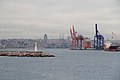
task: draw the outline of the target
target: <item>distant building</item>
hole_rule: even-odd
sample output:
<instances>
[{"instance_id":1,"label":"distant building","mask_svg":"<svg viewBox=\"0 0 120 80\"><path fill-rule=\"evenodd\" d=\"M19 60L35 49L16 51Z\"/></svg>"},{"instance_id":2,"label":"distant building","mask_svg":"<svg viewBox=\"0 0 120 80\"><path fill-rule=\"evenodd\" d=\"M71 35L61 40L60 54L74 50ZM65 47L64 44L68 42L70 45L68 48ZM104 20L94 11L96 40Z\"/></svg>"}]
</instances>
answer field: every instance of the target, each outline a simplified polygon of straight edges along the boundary
<instances>
[{"instance_id":1,"label":"distant building","mask_svg":"<svg viewBox=\"0 0 120 80\"><path fill-rule=\"evenodd\" d=\"M44 34L44 46L47 47L48 45L48 38L47 34Z\"/></svg>"},{"instance_id":2,"label":"distant building","mask_svg":"<svg viewBox=\"0 0 120 80\"><path fill-rule=\"evenodd\" d=\"M37 42L37 45L38 49L41 48L69 48L71 43L69 42L72 42L68 39L48 39L48 37L46 33L44 36L44 39L0 39L0 49L15 48L21 48L34 49L35 47L35 42Z\"/></svg>"}]
</instances>

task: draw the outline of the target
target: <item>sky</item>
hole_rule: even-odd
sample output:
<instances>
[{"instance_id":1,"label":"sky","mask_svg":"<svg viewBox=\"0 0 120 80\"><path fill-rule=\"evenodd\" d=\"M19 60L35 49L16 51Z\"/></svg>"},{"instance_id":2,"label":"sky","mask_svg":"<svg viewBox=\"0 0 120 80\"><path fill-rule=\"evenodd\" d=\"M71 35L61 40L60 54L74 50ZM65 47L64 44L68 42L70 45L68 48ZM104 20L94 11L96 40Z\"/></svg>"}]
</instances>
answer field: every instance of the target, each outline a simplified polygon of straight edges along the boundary
<instances>
[{"instance_id":1,"label":"sky","mask_svg":"<svg viewBox=\"0 0 120 80\"><path fill-rule=\"evenodd\" d=\"M78 34L82 34L83 36L88 37L92 39L95 33L94 24L98 24L98 28L100 32L106 39L111 37L112 36L111 33L114 32L118 37L120 34L120 30L119 32L120 24L120 14L119 16L120 10L120 0L0 0L0 39L4 39L21 38L31 38L36 39L43 38L44 34L48 34L48 38L59 38L61 33L62 34L66 37L70 35L69 28L72 26L70 25L74 25L76 30Z\"/></svg>"}]
</instances>

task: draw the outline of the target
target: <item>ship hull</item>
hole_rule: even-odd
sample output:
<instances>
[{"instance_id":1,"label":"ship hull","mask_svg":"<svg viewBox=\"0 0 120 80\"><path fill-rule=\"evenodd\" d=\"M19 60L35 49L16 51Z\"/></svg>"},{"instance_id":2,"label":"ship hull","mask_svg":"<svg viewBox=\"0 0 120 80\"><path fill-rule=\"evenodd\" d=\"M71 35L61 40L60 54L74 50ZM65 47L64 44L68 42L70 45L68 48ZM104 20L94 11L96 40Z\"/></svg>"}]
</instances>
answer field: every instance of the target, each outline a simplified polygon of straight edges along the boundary
<instances>
[{"instance_id":1,"label":"ship hull","mask_svg":"<svg viewBox=\"0 0 120 80\"><path fill-rule=\"evenodd\" d=\"M104 51L118 51L118 46L111 46L107 48L104 48Z\"/></svg>"}]
</instances>

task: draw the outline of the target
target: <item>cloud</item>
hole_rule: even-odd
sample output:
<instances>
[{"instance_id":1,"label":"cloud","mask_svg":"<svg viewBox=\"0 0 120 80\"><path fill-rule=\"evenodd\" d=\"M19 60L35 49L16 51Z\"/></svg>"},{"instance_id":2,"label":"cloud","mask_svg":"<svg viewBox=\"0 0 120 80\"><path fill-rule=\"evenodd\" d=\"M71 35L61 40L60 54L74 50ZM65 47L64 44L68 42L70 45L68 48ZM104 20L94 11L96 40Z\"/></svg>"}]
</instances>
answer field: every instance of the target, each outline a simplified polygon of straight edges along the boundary
<instances>
[{"instance_id":1,"label":"cloud","mask_svg":"<svg viewBox=\"0 0 120 80\"><path fill-rule=\"evenodd\" d=\"M31 36L34 38L38 38L46 33L52 38L58 38L60 33L64 33L67 37L69 34L69 30L70 26L74 24L77 30L77 32L86 36L88 36L92 38L94 34L94 24L98 23L100 26L101 32L104 34L106 34L114 29L114 30L120 34L118 30L120 23L119 24L120 19L118 6L116 4L112 4L116 2L112 0L107 0L103 1L99 0L73 0L66 1L64 0L20 0L3 0L1 1L0 2L0 6L2 6L0 9L0 30L1 28L0 38L10 38L14 37L21 38L21 37L26 38L31 38ZM8 34L15 34L12 36L6 34ZM4 31L6 35L5 37L4 35ZM106 31L105 32L106 29L110 29ZM116 27L116 29L113 28ZM13 33L17 32L16 33L16 34Z\"/></svg>"}]
</instances>

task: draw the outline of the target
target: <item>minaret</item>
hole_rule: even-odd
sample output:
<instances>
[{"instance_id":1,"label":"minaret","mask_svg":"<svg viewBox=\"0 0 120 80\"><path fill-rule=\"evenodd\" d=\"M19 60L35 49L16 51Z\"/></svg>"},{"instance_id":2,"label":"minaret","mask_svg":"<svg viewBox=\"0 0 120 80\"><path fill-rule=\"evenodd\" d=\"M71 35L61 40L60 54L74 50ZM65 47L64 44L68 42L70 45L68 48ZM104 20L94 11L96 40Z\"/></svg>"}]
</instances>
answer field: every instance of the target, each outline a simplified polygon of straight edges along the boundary
<instances>
[{"instance_id":1,"label":"minaret","mask_svg":"<svg viewBox=\"0 0 120 80\"><path fill-rule=\"evenodd\" d=\"M37 42L35 42L35 53L37 50Z\"/></svg>"}]
</instances>

